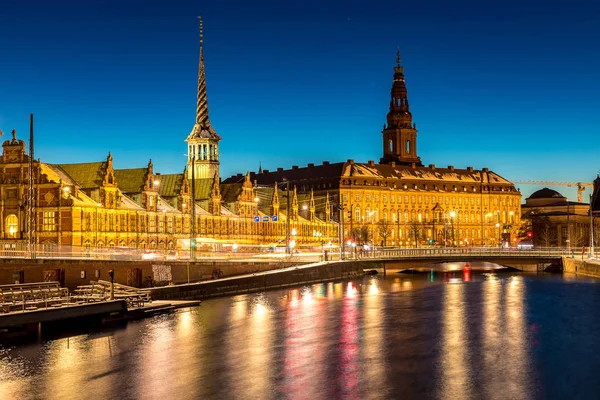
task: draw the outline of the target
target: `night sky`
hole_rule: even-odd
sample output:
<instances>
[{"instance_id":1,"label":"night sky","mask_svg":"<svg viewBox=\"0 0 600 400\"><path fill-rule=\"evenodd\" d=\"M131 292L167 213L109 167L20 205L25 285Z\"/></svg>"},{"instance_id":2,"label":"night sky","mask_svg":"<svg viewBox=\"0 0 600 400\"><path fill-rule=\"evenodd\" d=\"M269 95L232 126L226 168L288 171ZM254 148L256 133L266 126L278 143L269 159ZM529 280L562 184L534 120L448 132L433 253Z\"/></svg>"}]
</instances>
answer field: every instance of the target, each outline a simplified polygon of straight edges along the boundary
<instances>
[{"instance_id":1,"label":"night sky","mask_svg":"<svg viewBox=\"0 0 600 400\"><path fill-rule=\"evenodd\" d=\"M418 152L425 165L489 168L510 180L536 179L591 182L600 170L600 77L600 1L511 1L295 1L160 1L90 0L54 1L0 0L0 127L7 138L14 127L21 139L28 139L28 114L36 114L36 156L49 163L100 162L111 150L116 168L144 167L152 157L156 172L169 173L182 171L186 163L184 141L194 125L198 58L198 14L204 15L205 58L211 122L221 137L221 177L258 168L260 160L264 169L352 159L358 162L378 161L382 154L381 131L387 112L397 45L401 48L412 114L419 130ZM521 189L525 196L538 188L524 184ZM574 189L554 188L574 198Z\"/></svg>"}]
</instances>

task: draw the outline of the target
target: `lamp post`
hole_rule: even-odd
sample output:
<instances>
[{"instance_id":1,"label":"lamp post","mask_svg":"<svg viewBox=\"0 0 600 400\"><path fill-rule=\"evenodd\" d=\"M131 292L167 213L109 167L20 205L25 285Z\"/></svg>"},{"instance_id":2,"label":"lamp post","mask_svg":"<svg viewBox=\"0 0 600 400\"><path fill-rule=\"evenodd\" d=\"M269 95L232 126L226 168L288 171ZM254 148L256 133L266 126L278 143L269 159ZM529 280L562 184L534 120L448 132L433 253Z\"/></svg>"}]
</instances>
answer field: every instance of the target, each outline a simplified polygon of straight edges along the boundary
<instances>
[{"instance_id":1,"label":"lamp post","mask_svg":"<svg viewBox=\"0 0 600 400\"><path fill-rule=\"evenodd\" d=\"M452 246L454 247L456 245L454 231L454 218L456 217L456 213L455 211L451 211L449 214L451 219L450 218L451 226L451 234Z\"/></svg>"},{"instance_id":2,"label":"lamp post","mask_svg":"<svg viewBox=\"0 0 600 400\"><path fill-rule=\"evenodd\" d=\"M340 244L340 259L342 262L345 258L344 225L344 212L345 208L346 207L341 204L337 204L338 210L339 210L340 220L339 242ZM352 220L352 214L351 216L350 223Z\"/></svg>"},{"instance_id":3,"label":"lamp post","mask_svg":"<svg viewBox=\"0 0 600 400\"><path fill-rule=\"evenodd\" d=\"M374 217L375 211L371 211L369 214L372 224L372 250L373 258L375 255L375 238L374 221Z\"/></svg>"},{"instance_id":4,"label":"lamp post","mask_svg":"<svg viewBox=\"0 0 600 400\"><path fill-rule=\"evenodd\" d=\"M498 246L501 247L501 243L500 228L501 224L498 222L495 224L498 230Z\"/></svg>"},{"instance_id":5,"label":"lamp post","mask_svg":"<svg viewBox=\"0 0 600 400\"><path fill-rule=\"evenodd\" d=\"M594 235L593 214L593 201L594 199L592 194L590 194L590 204L589 208L590 224L590 238L589 253L588 258L594 258Z\"/></svg>"},{"instance_id":6,"label":"lamp post","mask_svg":"<svg viewBox=\"0 0 600 400\"><path fill-rule=\"evenodd\" d=\"M322 232L321 232L314 230L313 231L313 237L315 237L319 242L320 240L321 248L321 256L323 261L325 261L324 254L324 250L323 246L324 244L322 236L323 236Z\"/></svg>"},{"instance_id":7,"label":"lamp post","mask_svg":"<svg viewBox=\"0 0 600 400\"><path fill-rule=\"evenodd\" d=\"M191 176L192 180L191 185L191 197L190 202L191 212L190 243L190 260L194 261L196 254L196 221L195 198L195 153L193 153L191 160Z\"/></svg>"},{"instance_id":8,"label":"lamp post","mask_svg":"<svg viewBox=\"0 0 600 400\"><path fill-rule=\"evenodd\" d=\"M488 219L493 217L493 213L490 212L485 215L486 219L486 225L487 227ZM489 238L490 237L486 238L488 241L488 247L489 245ZM486 229L487 231L487 228Z\"/></svg>"}]
</instances>

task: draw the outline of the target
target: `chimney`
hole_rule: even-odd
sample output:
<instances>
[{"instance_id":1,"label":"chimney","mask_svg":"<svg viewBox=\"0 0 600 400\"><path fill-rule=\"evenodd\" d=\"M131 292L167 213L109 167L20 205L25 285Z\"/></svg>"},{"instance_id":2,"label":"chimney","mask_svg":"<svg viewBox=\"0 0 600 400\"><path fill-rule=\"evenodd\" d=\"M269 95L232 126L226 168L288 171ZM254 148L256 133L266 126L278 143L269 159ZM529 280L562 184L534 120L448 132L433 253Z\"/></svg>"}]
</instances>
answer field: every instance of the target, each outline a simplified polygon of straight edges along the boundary
<instances>
[{"instance_id":1,"label":"chimney","mask_svg":"<svg viewBox=\"0 0 600 400\"><path fill-rule=\"evenodd\" d=\"M278 169L277 167L277 172L283 172L283 168L279 167Z\"/></svg>"},{"instance_id":2,"label":"chimney","mask_svg":"<svg viewBox=\"0 0 600 400\"><path fill-rule=\"evenodd\" d=\"M429 168L432 170L435 170L435 164L429 164Z\"/></svg>"},{"instance_id":3,"label":"chimney","mask_svg":"<svg viewBox=\"0 0 600 400\"><path fill-rule=\"evenodd\" d=\"M482 168L482 172L486 172L486 173L490 170L487 168Z\"/></svg>"},{"instance_id":4,"label":"chimney","mask_svg":"<svg viewBox=\"0 0 600 400\"><path fill-rule=\"evenodd\" d=\"M448 165L448 170L453 171L454 171L454 166L450 165L449 167Z\"/></svg>"},{"instance_id":5,"label":"chimney","mask_svg":"<svg viewBox=\"0 0 600 400\"><path fill-rule=\"evenodd\" d=\"M472 166L468 166L467 169L468 172L473 172L473 167Z\"/></svg>"},{"instance_id":6,"label":"chimney","mask_svg":"<svg viewBox=\"0 0 600 400\"><path fill-rule=\"evenodd\" d=\"M265 170L267 169L263 170L264 175L265 174L268 174L269 172L269 170Z\"/></svg>"},{"instance_id":7,"label":"chimney","mask_svg":"<svg viewBox=\"0 0 600 400\"><path fill-rule=\"evenodd\" d=\"M411 163L411 168L414 169L416 168L416 163Z\"/></svg>"},{"instance_id":8,"label":"chimney","mask_svg":"<svg viewBox=\"0 0 600 400\"><path fill-rule=\"evenodd\" d=\"M390 164L392 168L395 168L396 165L394 161L393 160Z\"/></svg>"},{"instance_id":9,"label":"chimney","mask_svg":"<svg viewBox=\"0 0 600 400\"><path fill-rule=\"evenodd\" d=\"M323 161L322 165L325 166L330 165L330 162L328 161Z\"/></svg>"},{"instance_id":10,"label":"chimney","mask_svg":"<svg viewBox=\"0 0 600 400\"><path fill-rule=\"evenodd\" d=\"M314 167L314 164L312 163L310 163L306 166L309 168L310 168Z\"/></svg>"},{"instance_id":11,"label":"chimney","mask_svg":"<svg viewBox=\"0 0 600 400\"><path fill-rule=\"evenodd\" d=\"M375 165L373 160L369 160L368 162L368 166L373 167Z\"/></svg>"},{"instance_id":12,"label":"chimney","mask_svg":"<svg viewBox=\"0 0 600 400\"><path fill-rule=\"evenodd\" d=\"M299 167L297 166L292 166L292 170L298 170Z\"/></svg>"},{"instance_id":13,"label":"chimney","mask_svg":"<svg viewBox=\"0 0 600 400\"><path fill-rule=\"evenodd\" d=\"M354 160L352 159L348 159L347 162L352 165L354 164Z\"/></svg>"}]
</instances>

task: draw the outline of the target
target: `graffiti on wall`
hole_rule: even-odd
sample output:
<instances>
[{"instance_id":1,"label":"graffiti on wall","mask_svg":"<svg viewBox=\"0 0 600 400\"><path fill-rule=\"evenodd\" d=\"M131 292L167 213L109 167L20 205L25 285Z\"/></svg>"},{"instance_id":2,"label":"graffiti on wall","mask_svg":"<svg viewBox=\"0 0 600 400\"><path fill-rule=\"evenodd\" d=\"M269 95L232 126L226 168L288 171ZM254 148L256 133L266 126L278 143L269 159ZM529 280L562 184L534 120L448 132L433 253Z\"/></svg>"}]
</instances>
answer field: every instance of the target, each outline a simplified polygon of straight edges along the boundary
<instances>
[{"instance_id":1,"label":"graffiti on wall","mask_svg":"<svg viewBox=\"0 0 600 400\"><path fill-rule=\"evenodd\" d=\"M168 282L172 281L172 275L171 266L167 265L154 265L153 263L152 267L153 273L153 278L155 282L163 282L167 281Z\"/></svg>"}]
</instances>

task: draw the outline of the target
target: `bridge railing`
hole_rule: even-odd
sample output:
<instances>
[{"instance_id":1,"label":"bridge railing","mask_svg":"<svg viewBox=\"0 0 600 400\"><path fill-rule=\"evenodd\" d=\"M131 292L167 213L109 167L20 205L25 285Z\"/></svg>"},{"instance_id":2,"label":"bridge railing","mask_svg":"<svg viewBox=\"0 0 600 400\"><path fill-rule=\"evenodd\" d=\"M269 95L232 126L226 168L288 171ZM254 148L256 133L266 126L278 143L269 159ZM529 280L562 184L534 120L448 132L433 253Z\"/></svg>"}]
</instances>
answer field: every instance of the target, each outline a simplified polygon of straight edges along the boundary
<instances>
[{"instance_id":1,"label":"bridge railing","mask_svg":"<svg viewBox=\"0 0 600 400\"><path fill-rule=\"evenodd\" d=\"M351 257L374 258L382 259L391 258L418 258L443 257L458 258L462 256L466 256L471 257L475 256L514 257L548 257L571 256L574 251L564 248L534 248L530 249L506 248L493 248L485 247L481 248L473 247L450 247L448 248L393 248L377 249L369 251L363 251L351 255Z\"/></svg>"},{"instance_id":2,"label":"bridge railing","mask_svg":"<svg viewBox=\"0 0 600 400\"><path fill-rule=\"evenodd\" d=\"M131 261L144 260L159 261L163 260L184 261L189 260L189 251L153 249L148 250L124 247L98 247L45 244L37 244L33 250L27 244L22 242L0 241L0 259L21 258L58 259L78 259ZM576 249L558 248L539 248L523 249L512 247L508 248L480 247L447 247L443 248L375 248L375 250L358 250L350 251L346 248L345 259L362 258L375 258L379 259L443 257L455 258L463 256L544 257L551 257L581 255ZM293 259L297 261L317 261L325 258L325 252L313 249L296 252L291 256L281 253L239 250L240 251L202 251L198 249L195 257L197 261L208 260L233 260L272 261ZM330 260L339 259L339 251L328 249L326 258Z\"/></svg>"}]
</instances>

